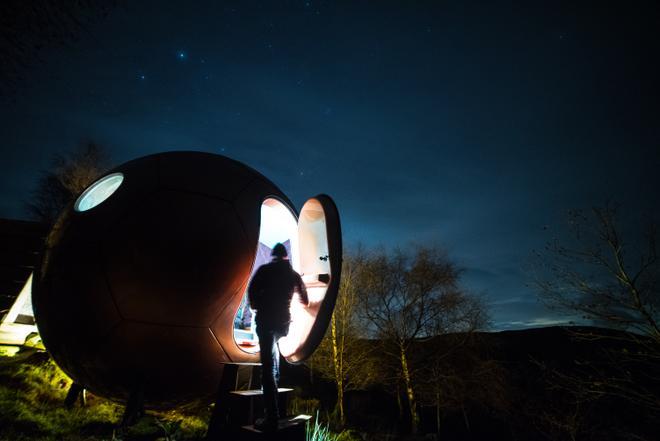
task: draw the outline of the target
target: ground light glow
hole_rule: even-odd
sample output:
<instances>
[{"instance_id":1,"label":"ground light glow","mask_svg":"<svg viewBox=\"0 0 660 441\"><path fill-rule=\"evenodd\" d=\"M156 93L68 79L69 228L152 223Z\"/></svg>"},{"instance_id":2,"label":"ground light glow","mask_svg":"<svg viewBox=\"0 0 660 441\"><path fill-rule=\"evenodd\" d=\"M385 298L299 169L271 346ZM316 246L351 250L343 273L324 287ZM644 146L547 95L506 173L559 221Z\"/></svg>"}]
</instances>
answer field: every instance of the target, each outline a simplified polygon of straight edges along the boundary
<instances>
[{"instance_id":1,"label":"ground light glow","mask_svg":"<svg viewBox=\"0 0 660 441\"><path fill-rule=\"evenodd\" d=\"M77 200L74 207L76 211L83 212L91 209L99 205L107 199L119 188L123 181L124 177L122 173L113 173L100 179L87 188Z\"/></svg>"}]
</instances>

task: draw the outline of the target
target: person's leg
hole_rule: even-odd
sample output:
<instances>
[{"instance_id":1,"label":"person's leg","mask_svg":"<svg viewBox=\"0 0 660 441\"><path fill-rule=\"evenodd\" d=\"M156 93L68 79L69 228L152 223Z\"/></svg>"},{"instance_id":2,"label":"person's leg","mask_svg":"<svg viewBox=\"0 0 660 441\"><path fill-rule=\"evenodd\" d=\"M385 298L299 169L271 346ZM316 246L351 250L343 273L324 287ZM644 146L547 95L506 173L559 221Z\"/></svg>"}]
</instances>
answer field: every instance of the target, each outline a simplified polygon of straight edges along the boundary
<instances>
[{"instance_id":1,"label":"person's leg","mask_svg":"<svg viewBox=\"0 0 660 441\"><path fill-rule=\"evenodd\" d=\"M280 375L280 358L279 345L278 343L279 339L287 335L289 330L289 324L276 331L274 337L273 354L273 358L275 362L275 369L276 375L275 374L276 383L279 387Z\"/></svg>"},{"instance_id":2,"label":"person's leg","mask_svg":"<svg viewBox=\"0 0 660 441\"><path fill-rule=\"evenodd\" d=\"M277 382L276 384L277 367L275 363L279 361L274 358L273 354L277 352L276 340L273 332L262 325L257 328L260 347L260 358L262 365L262 384L265 413L266 420L271 423L275 422L279 419L277 404Z\"/></svg>"},{"instance_id":3,"label":"person's leg","mask_svg":"<svg viewBox=\"0 0 660 441\"><path fill-rule=\"evenodd\" d=\"M275 390L277 391L279 385L280 377L280 354L279 352L278 341L281 336L275 333L273 335L272 357L273 363L273 376L275 380Z\"/></svg>"}]
</instances>

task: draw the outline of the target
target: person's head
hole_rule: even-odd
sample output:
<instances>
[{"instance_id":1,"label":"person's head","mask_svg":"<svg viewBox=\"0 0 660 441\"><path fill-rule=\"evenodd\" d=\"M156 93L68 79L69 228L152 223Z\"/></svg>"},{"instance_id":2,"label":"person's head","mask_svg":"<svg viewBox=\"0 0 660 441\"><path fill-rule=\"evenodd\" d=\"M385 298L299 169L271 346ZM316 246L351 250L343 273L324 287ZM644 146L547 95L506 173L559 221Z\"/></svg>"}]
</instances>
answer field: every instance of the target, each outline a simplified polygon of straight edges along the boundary
<instances>
[{"instance_id":1,"label":"person's head","mask_svg":"<svg viewBox=\"0 0 660 441\"><path fill-rule=\"evenodd\" d=\"M271 256L275 259L285 259L289 256L285 247L282 243L277 243L273 248L271 254Z\"/></svg>"}]
</instances>

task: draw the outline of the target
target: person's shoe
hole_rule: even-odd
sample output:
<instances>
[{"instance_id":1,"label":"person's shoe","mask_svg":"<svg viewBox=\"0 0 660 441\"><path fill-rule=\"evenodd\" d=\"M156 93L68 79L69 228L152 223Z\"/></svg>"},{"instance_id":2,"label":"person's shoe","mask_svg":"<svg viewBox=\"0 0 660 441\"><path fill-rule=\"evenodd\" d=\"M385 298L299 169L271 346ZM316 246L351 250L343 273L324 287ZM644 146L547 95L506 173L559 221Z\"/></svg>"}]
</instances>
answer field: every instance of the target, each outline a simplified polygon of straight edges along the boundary
<instances>
[{"instance_id":1,"label":"person's shoe","mask_svg":"<svg viewBox=\"0 0 660 441\"><path fill-rule=\"evenodd\" d=\"M270 432L278 430L278 422L276 419L260 418L256 420L254 425L255 429L264 432Z\"/></svg>"}]
</instances>

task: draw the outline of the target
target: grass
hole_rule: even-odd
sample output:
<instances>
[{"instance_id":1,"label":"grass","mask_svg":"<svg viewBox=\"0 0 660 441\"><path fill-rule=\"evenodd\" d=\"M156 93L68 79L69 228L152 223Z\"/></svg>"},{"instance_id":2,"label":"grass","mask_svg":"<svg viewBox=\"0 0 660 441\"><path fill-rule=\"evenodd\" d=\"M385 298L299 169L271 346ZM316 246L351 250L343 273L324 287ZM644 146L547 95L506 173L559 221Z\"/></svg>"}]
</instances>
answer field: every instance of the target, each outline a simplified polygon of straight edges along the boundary
<instances>
[{"instance_id":1,"label":"grass","mask_svg":"<svg viewBox=\"0 0 660 441\"><path fill-rule=\"evenodd\" d=\"M313 423L308 423L306 431L306 441L362 441L362 438L355 432L351 430L345 430L338 434L331 431L328 424L322 423L319 418L319 412L317 411Z\"/></svg>"},{"instance_id":2,"label":"grass","mask_svg":"<svg viewBox=\"0 0 660 441\"><path fill-rule=\"evenodd\" d=\"M0 357L12 357L16 355L20 351L20 347L18 346L14 346L0 345Z\"/></svg>"},{"instance_id":3,"label":"grass","mask_svg":"<svg viewBox=\"0 0 660 441\"><path fill-rule=\"evenodd\" d=\"M332 433L329 429L327 425L320 423L317 410L316 417L313 424L308 424L306 432L306 441L337 441L338 435Z\"/></svg>"},{"instance_id":4,"label":"grass","mask_svg":"<svg viewBox=\"0 0 660 441\"><path fill-rule=\"evenodd\" d=\"M63 403L71 381L45 353L37 352L26 358L20 357L20 353L15 357L0 357L0 440L36 440L51 441L64 439L74 441L89 441L112 440L115 435L115 428L121 417L123 410L122 406L91 394L87 395L87 406L70 409L64 408ZM168 441L191 440L199 439L204 435L208 420L208 409L198 408L193 411L174 410L165 412L150 412L135 425L131 427L122 439L127 440L146 441L159 439Z\"/></svg>"},{"instance_id":5,"label":"grass","mask_svg":"<svg viewBox=\"0 0 660 441\"><path fill-rule=\"evenodd\" d=\"M313 398L302 398L297 394L293 394L291 398L289 399L287 409L287 414L292 415L298 415L302 414L309 415L314 415L320 407L320 400Z\"/></svg>"},{"instance_id":6,"label":"grass","mask_svg":"<svg viewBox=\"0 0 660 441\"><path fill-rule=\"evenodd\" d=\"M0 356L0 441L53 441L57 440L80 441L186 441L199 440L204 436L208 423L209 409L206 405L167 411L150 411L125 433L119 436L115 430L122 416L123 406L89 393L87 395L87 406L67 409L63 405L71 381L44 352L38 352L33 349L17 351L11 350ZM319 401L313 398L304 399L296 397L290 402L290 413L316 414L315 422L308 425L308 441L353 441L361 439L351 432L345 431L340 434L333 434L326 425L320 422L318 415Z\"/></svg>"}]
</instances>

